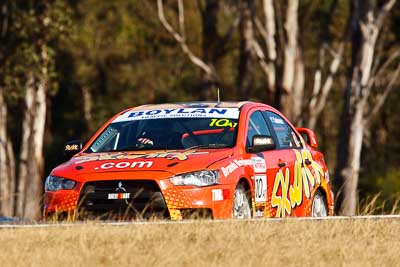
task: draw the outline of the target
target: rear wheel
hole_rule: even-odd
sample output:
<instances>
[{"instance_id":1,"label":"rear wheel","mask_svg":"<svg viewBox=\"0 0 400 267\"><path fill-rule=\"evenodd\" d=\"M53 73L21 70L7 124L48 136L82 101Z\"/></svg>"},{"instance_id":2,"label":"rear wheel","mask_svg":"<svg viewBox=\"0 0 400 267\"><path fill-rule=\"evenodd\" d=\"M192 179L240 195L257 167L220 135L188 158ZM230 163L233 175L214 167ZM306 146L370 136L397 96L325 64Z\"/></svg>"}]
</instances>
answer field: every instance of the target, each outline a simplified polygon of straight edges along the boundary
<instances>
[{"instance_id":1,"label":"rear wheel","mask_svg":"<svg viewBox=\"0 0 400 267\"><path fill-rule=\"evenodd\" d=\"M234 193L233 210L233 218L238 219L250 219L251 217L251 203L249 195L248 195L244 186L242 183L239 183L236 188Z\"/></svg>"},{"instance_id":2,"label":"rear wheel","mask_svg":"<svg viewBox=\"0 0 400 267\"><path fill-rule=\"evenodd\" d=\"M328 213L327 210L326 200L324 195L319 191L317 191L314 196L311 209L311 216L314 217L326 217Z\"/></svg>"}]
</instances>

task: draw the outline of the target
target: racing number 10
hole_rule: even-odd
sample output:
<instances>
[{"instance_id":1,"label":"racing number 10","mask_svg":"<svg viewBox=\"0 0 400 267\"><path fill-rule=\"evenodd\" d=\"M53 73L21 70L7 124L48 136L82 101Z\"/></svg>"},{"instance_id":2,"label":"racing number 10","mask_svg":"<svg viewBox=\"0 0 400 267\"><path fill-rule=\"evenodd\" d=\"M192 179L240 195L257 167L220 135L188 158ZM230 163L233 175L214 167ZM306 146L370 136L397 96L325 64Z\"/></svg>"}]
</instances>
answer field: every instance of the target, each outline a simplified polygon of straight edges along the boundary
<instances>
[{"instance_id":1,"label":"racing number 10","mask_svg":"<svg viewBox=\"0 0 400 267\"><path fill-rule=\"evenodd\" d=\"M266 175L255 174L255 201L256 203L261 202L266 202L266 196L267 186L266 179Z\"/></svg>"}]
</instances>

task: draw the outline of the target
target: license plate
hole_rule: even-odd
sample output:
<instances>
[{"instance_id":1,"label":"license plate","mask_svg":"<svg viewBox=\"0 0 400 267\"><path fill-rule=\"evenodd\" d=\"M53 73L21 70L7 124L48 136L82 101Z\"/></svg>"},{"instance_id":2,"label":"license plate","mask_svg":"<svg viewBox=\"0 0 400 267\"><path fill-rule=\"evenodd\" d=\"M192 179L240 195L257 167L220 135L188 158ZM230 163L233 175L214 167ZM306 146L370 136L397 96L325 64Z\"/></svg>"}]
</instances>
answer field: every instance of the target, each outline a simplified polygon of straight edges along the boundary
<instances>
[{"instance_id":1,"label":"license plate","mask_svg":"<svg viewBox=\"0 0 400 267\"><path fill-rule=\"evenodd\" d=\"M130 193L109 193L108 195L108 199L129 199L130 197Z\"/></svg>"}]
</instances>

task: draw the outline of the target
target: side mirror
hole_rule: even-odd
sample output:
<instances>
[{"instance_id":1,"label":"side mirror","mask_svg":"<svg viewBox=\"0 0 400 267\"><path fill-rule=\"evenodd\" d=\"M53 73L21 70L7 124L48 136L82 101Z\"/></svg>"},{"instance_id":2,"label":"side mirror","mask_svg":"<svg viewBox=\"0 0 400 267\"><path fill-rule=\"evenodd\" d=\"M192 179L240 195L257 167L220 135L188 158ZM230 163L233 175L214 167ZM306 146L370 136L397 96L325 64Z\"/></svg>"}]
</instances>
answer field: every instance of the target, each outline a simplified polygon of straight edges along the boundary
<instances>
[{"instance_id":1,"label":"side mirror","mask_svg":"<svg viewBox=\"0 0 400 267\"><path fill-rule=\"evenodd\" d=\"M72 141L68 141L64 146L63 152L64 152L65 157L69 159L70 158L76 154L80 151L81 151L83 147L83 143L82 140L70 140Z\"/></svg>"},{"instance_id":2,"label":"side mirror","mask_svg":"<svg viewBox=\"0 0 400 267\"><path fill-rule=\"evenodd\" d=\"M316 149L318 148L318 145L317 138L314 132L311 130L307 128L296 128L296 129L301 135L306 143L313 148Z\"/></svg>"},{"instance_id":3,"label":"side mirror","mask_svg":"<svg viewBox=\"0 0 400 267\"><path fill-rule=\"evenodd\" d=\"M272 150L276 148L276 145L272 137L271 136L263 135L254 135L252 138L252 142L250 147L248 148L249 152L254 153L260 152L263 151Z\"/></svg>"}]
</instances>

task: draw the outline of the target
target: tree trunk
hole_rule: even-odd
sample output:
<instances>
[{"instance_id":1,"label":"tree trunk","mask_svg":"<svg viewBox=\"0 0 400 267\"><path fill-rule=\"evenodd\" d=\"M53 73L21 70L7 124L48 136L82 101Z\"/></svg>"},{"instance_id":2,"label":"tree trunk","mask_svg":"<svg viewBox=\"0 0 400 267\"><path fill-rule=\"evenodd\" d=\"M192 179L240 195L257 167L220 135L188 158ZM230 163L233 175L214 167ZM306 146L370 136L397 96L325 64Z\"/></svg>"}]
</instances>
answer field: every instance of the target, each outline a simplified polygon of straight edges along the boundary
<instances>
[{"instance_id":1,"label":"tree trunk","mask_svg":"<svg viewBox=\"0 0 400 267\"><path fill-rule=\"evenodd\" d=\"M25 98L25 112L23 118L23 130L19 163L19 178L17 215L22 217L32 219L38 219L40 215L40 209L42 198L43 172L44 165L43 154L43 143L46 115L46 94L48 83L47 68L43 67L40 79L35 84L35 78L31 73L28 81Z\"/></svg>"},{"instance_id":2,"label":"tree trunk","mask_svg":"<svg viewBox=\"0 0 400 267\"><path fill-rule=\"evenodd\" d=\"M308 113L307 127L314 130L318 119L324 108L326 104L329 92L330 92L333 85L334 78L340 66L341 61L343 56L344 48L344 41L343 39L339 45L337 53L333 55L333 58L329 68L329 72L327 77L324 83L321 88L321 82L322 76L321 71L322 70L318 69L315 75L315 80L313 94L309 103L308 108L309 112Z\"/></svg>"},{"instance_id":3,"label":"tree trunk","mask_svg":"<svg viewBox=\"0 0 400 267\"><path fill-rule=\"evenodd\" d=\"M93 126L92 110L93 104L93 100L91 91L89 87L85 86L82 87L83 105L84 117L87 129L87 132L91 133Z\"/></svg>"},{"instance_id":4,"label":"tree trunk","mask_svg":"<svg viewBox=\"0 0 400 267\"><path fill-rule=\"evenodd\" d=\"M0 214L4 216L13 216L14 214L15 181L15 170L14 155L12 146L7 134L7 107L4 101L3 93L3 89L0 87L0 204Z\"/></svg>"},{"instance_id":5,"label":"tree trunk","mask_svg":"<svg viewBox=\"0 0 400 267\"><path fill-rule=\"evenodd\" d=\"M253 0L244 0L240 2L240 11L241 15L239 27L240 35L240 54L239 59L238 82L238 94L240 99L244 100L248 99L251 89L253 85L254 75L254 59L253 50L254 34L252 20L252 16Z\"/></svg>"},{"instance_id":6,"label":"tree trunk","mask_svg":"<svg viewBox=\"0 0 400 267\"><path fill-rule=\"evenodd\" d=\"M185 21L184 8L183 0L178 0L178 10L179 32L173 29L173 28L168 22L166 18L164 13L164 9L163 0L157 0L157 4L158 16L160 21L164 27L174 38L178 42L181 47L182 51L187 55L189 59L192 63L200 68L204 72L203 81L200 87L199 100L205 100L210 98L211 94L212 85L216 84L219 79L213 65L208 64L201 58L195 55L191 50L188 45L186 41ZM204 22L204 20L207 19L216 23L216 12L214 16L211 11L211 18L208 18L208 14L200 8L203 18L203 24L208 22ZM218 1L214 0L210 0L206 3L218 8ZM204 36L206 32L203 32L203 39L209 36ZM197 2L201 7L201 0ZM213 15L215 18L213 21L212 17ZM210 9L214 10L214 7Z\"/></svg>"},{"instance_id":7,"label":"tree trunk","mask_svg":"<svg viewBox=\"0 0 400 267\"><path fill-rule=\"evenodd\" d=\"M218 23L218 14L220 1L216 0L206 0L204 9L201 9L202 25L202 56L205 63L210 66L214 66L218 58L216 49L218 48L218 44L219 38L217 27ZM201 84L201 88L199 100L209 100L212 96L212 90L216 83L215 78L209 73L202 71Z\"/></svg>"},{"instance_id":8,"label":"tree trunk","mask_svg":"<svg viewBox=\"0 0 400 267\"><path fill-rule=\"evenodd\" d=\"M372 88L368 85L370 81L371 71L375 50L376 41L381 27L382 18L378 19L374 15L375 1L352 0L352 12L354 17L353 26L352 55L352 68L345 94L345 103L342 115L342 126L340 132L340 140L338 150L336 177L336 183L338 187L343 189L343 195L339 200L337 207L344 215L354 215L356 211L358 194L357 189L360 167L361 152L364 132L365 127L364 114L368 104L368 97ZM383 10L376 16L381 17L383 13L388 10ZM394 2L390 0L386 5L393 6Z\"/></svg>"},{"instance_id":9,"label":"tree trunk","mask_svg":"<svg viewBox=\"0 0 400 267\"><path fill-rule=\"evenodd\" d=\"M286 15L286 21L284 26L285 30L286 40L284 50L283 71L281 84L280 89L280 109L283 114L287 116L290 120L294 120L298 115L295 110L292 110L296 100L294 96L294 85L296 73L296 61L298 58L298 46L297 42L298 34L298 8L299 0L289 0Z\"/></svg>"},{"instance_id":10,"label":"tree trunk","mask_svg":"<svg viewBox=\"0 0 400 267\"><path fill-rule=\"evenodd\" d=\"M294 124L300 127L299 122L301 119L303 100L304 95L305 75L305 68L300 49L298 49L296 58L295 67L295 74L293 88L293 104L292 109L293 123L296 123Z\"/></svg>"},{"instance_id":11,"label":"tree trunk","mask_svg":"<svg viewBox=\"0 0 400 267\"><path fill-rule=\"evenodd\" d=\"M275 36L276 31L275 18L275 12L272 0L264 0L263 5L265 20L265 25L266 33L264 38L266 45L267 49L268 61L267 82L268 86L267 98L270 103L274 102L276 91L276 62L277 56Z\"/></svg>"},{"instance_id":12,"label":"tree trunk","mask_svg":"<svg viewBox=\"0 0 400 267\"><path fill-rule=\"evenodd\" d=\"M358 199L358 193L357 191L360 166L360 162L362 145L364 130L363 119L363 115L364 105L360 101L355 108L355 112L352 116L350 124L349 138L347 146L348 146L347 151L348 149L347 161L344 168L341 170L341 174L343 177L344 184L343 191L343 201L341 209L343 215L355 215L357 207Z\"/></svg>"},{"instance_id":13,"label":"tree trunk","mask_svg":"<svg viewBox=\"0 0 400 267\"><path fill-rule=\"evenodd\" d=\"M31 141L32 122L35 115L33 106L35 95L35 86L33 74L29 72L28 76L28 80L26 85L25 100L25 108L23 117L22 128L22 134L20 152L18 170L18 194L16 211L16 215L20 217L24 217L24 210L25 204L27 197L27 186L29 174L29 165L28 167L30 156L29 145Z\"/></svg>"}]
</instances>

